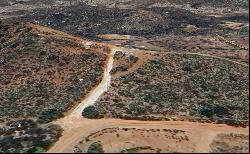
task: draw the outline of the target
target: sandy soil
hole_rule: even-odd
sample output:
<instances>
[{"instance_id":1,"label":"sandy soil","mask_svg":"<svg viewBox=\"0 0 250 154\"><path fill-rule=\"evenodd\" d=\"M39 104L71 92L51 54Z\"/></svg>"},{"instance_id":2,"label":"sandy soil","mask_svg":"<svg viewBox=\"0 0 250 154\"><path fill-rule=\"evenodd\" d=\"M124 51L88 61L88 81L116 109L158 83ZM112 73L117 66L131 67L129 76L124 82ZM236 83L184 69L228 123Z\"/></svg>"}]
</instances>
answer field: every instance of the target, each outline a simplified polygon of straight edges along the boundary
<instances>
[{"instance_id":1,"label":"sandy soil","mask_svg":"<svg viewBox=\"0 0 250 154\"><path fill-rule=\"evenodd\" d=\"M60 125L64 128L63 136L59 140L48 152L53 152L57 153L60 152L64 153L69 152L73 152L73 147L78 143L85 137L93 133L106 128L118 127L123 128L158 129L173 129L182 130L186 131L190 133L190 140L194 145L194 152L208 152L210 148L209 146L215 136L219 133L230 133L245 134L249 134L249 128L237 128L225 125L215 124L207 124L186 122L162 121L134 121L114 119L109 119L91 120L79 118L65 118L56 122L56 123ZM162 140L159 140L155 143L162 144ZM111 151L115 149L109 148L108 151ZM143 138L140 139L136 142L144 140ZM128 139L133 140L133 137ZM105 146L110 146L109 144Z\"/></svg>"}]
</instances>

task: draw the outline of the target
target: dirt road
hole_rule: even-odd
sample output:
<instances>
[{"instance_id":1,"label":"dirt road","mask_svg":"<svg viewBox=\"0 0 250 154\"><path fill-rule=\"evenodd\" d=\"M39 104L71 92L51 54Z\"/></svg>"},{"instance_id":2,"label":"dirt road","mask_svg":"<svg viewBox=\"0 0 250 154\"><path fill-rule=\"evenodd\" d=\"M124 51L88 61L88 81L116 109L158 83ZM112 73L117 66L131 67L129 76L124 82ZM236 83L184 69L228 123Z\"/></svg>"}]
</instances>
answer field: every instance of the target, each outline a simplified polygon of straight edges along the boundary
<instances>
[{"instance_id":1,"label":"dirt road","mask_svg":"<svg viewBox=\"0 0 250 154\"><path fill-rule=\"evenodd\" d=\"M81 118L82 116L82 112L85 108L89 106L94 105L94 104L101 95L108 90L111 81L111 77L110 72L112 69L114 58L113 60L113 55L115 51L116 50L112 50L109 56L109 59L107 65L104 70L104 73L103 78L101 82L95 89L91 91L88 95L73 111L69 116L70 117L76 117Z\"/></svg>"},{"instance_id":2,"label":"dirt road","mask_svg":"<svg viewBox=\"0 0 250 154\"><path fill-rule=\"evenodd\" d=\"M66 118L56 122L64 128L63 136L59 140L48 152L55 153L60 153L73 152L73 147L80 141L85 137L93 133L105 128L119 127L122 128L128 128L163 129L172 129L183 130L187 131L191 133L193 137L191 138L192 142L196 143L196 152L209 152L209 145L212 141L215 136L219 133L232 133L249 134L248 128L237 128L226 125L216 124L207 124L187 122L169 121L141 121L113 119L109 119L91 120L80 118L81 119L75 118ZM69 126L68 121L72 121L72 125Z\"/></svg>"}]
</instances>

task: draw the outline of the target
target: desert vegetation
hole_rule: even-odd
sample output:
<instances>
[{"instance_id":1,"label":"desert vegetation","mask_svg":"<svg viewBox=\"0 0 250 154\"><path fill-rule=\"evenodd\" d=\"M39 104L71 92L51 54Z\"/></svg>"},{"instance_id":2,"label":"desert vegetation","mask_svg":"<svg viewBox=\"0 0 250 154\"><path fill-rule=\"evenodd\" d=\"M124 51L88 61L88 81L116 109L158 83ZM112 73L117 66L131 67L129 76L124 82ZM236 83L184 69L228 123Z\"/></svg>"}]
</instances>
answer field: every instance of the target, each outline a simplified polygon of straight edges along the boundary
<instances>
[{"instance_id":1,"label":"desert vegetation","mask_svg":"<svg viewBox=\"0 0 250 154\"><path fill-rule=\"evenodd\" d=\"M217 135L217 136L211 144L210 146L211 148L211 152L214 153L248 153L249 151L249 135L238 134L234 134L233 133L229 134L221 134Z\"/></svg>"},{"instance_id":2,"label":"desert vegetation","mask_svg":"<svg viewBox=\"0 0 250 154\"><path fill-rule=\"evenodd\" d=\"M160 153L161 151L161 149L157 149L157 150L149 146L144 146L146 147L138 147L126 149L123 150L119 153L138 153L145 150L148 150L152 152Z\"/></svg>"},{"instance_id":3,"label":"desert vegetation","mask_svg":"<svg viewBox=\"0 0 250 154\"><path fill-rule=\"evenodd\" d=\"M81 50L77 53L74 53L74 47L72 50L69 45L69 51L60 50L60 46L63 44L66 46L72 42L69 41L65 42L65 40L54 39L50 37L40 37L28 27L21 24L18 26L6 26L1 29L4 37L1 37L1 54L2 62L0 67L1 71L1 88L2 90L0 96L1 100L1 118L33 117L34 116L38 118L40 122L47 122L62 116L63 112L70 108L76 102L85 96L88 91L102 79L103 67L105 61L105 57L103 54L86 50L87 51ZM18 37L12 37L16 35Z\"/></svg>"},{"instance_id":4,"label":"desert vegetation","mask_svg":"<svg viewBox=\"0 0 250 154\"><path fill-rule=\"evenodd\" d=\"M106 58L106 56L102 53L83 48L76 41L65 38L59 38L52 35L48 32L41 33L32 28L28 23L0 23L0 83L0 117L1 123L6 123L10 121L15 121L15 119L34 119L31 123L38 125L31 128L26 127L22 129L23 133L22 138L14 138L7 133L13 134L15 130L10 130L1 127L1 129L6 136L0 139L1 147L3 152L35 152L38 149L47 150L48 146L58 138L58 135L51 134L51 138L46 138L46 134L50 135L50 131L60 133L59 129L49 128L42 128L41 123L48 123L63 116L66 111L75 105L97 84L102 80L103 68ZM39 134L32 134L36 129ZM17 143L24 139L23 144ZM1 146L9 142L8 146ZM27 146L25 140L30 142ZM24 133L29 133L31 131L31 136ZM18 151L13 151L14 149Z\"/></svg>"},{"instance_id":5,"label":"desert vegetation","mask_svg":"<svg viewBox=\"0 0 250 154\"><path fill-rule=\"evenodd\" d=\"M87 118L92 119L102 118L104 116L100 116L99 111L96 110L94 106L90 106L88 107L87 107L83 110L82 115L83 116Z\"/></svg>"},{"instance_id":6,"label":"desert vegetation","mask_svg":"<svg viewBox=\"0 0 250 154\"><path fill-rule=\"evenodd\" d=\"M49 125L41 127L42 126L38 126L36 122L30 119L25 119L21 120L17 120L8 122L5 126L0 128L0 137L1 135L0 144L0 152L3 153L32 153L39 152L37 153L45 152L51 145L53 143L61 136L62 129L58 126L54 125Z\"/></svg>"},{"instance_id":7,"label":"desert vegetation","mask_svg":"<svg viewBox=\"0 0 250 154\"><path fill-rule=\"evenodd\" d=\"M235 127L249 127L249 0L76 0L13 0L0 0L0 153L39 153L47 151L62 134L62 129L56 125L52 125L54 121L63 127L64 131L63 135L70 138L71 133L80 132L83 127L90 129L84 131L92 133L78 134L87 136L71 136L72 141L66 140L59 143L55 151L73 147L62 147L63 142L74 143L82 139L74 148L74 152L102 153L108 151L114 151L123 153L134 152L195 152L203 149L196 149L208 133L217 133L217 129L209 128L215 126L222 130L230 128L244 132L246 128ZM211 152L249 152L248 135L223 133L216 136L210 146ZM185 121L183 127L188 126L193 127L188 131L181 129L153 129L133 128L122 122L114 128L104 128L106 123L124 121L120 119L131 120L144 120L135 122L129 121L135 125L144 121L150 125L155 121L164 121L166 127L171 123L179 125L179 121ZM86 94L103 94L99 90L105 88L109 85L109 90L102 95L96 102L92 101L93 106L86 107L82 112L83 119L79 113L77 118L70 113L79 103L94 100ZM109 70L105 65L114 59L113 68L110 73L112 80L99 85L103 78L103 72ZM92 123L99 120L101 130L91 130ZM117 49L112 59L108 56L110 49ZM201 124L205 132L197 131ZM226 124L234 126L218 125L214 124ZM115 144L116 149L110 149ZM109 37L100 37L105 35Z\"/></svg>"},{"instance_id":8,"label":"desert vegetation","mask_svg":"<svg viewBox=\"0 0 250 154\"><path fill-rule=\"evenodd\" d=\"M104 151L100 142L95 142L91 144L88 149L87 153L104 153Z\"/></svg>"},{"instance_id":9,"label":"desert vegetation","mask_svg":"<svg viewBox=\"0 0 250 154\"><path fill-rule=\"evenodd\" d=\"M113 75L118 73L121 72L125 72L129 70L129 68L130 68L136 64L136 63L139 59L139 58L135 56L130 54L126 54L121 51L116 51L114 55L114 58L115 62L112 69L110 73Z\"/></svg>"},{"instance_id":10,"label":"desert vegetation","mask_svg":"<svg viewBox=\"0 0 250 154\"><path fill-rule=\"evenodd\" d=\"M248 125L248 114L249 110L248 103L248 67L219 59L196 55L180 54L152 54L152 58L140 68L130 74L117 78L113 78L110 90L99 99L95 106L99 113L105 115L107 112L112 112L113 117L128 119L150 120L185 120L224 123L234 125ZM112 98L111 103L107 98L107 94ZM111 104L111 111L107 104Z\"/></svg>"}]
</instances>

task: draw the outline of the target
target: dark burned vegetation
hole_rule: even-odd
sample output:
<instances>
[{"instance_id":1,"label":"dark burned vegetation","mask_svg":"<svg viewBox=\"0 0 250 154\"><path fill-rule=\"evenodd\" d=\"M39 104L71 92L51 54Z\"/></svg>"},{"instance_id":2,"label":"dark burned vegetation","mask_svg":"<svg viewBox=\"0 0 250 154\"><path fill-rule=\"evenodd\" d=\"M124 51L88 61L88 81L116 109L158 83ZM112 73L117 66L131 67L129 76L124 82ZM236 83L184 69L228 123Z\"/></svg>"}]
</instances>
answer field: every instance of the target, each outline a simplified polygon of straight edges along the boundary
<instances>
[{"instance_id":1,"label":"dark burned vegetation","mask_svg":"<svg viewBox=\"0 0 250 154\"><path fill-rule=\"evenodd\" d=\"M100 41L105 41L96 35L105 34L117 34L137 36L143 37L146 42L150 44L149 46L145 45L146 49L152 45L165 51L186 52L200 52L212 54L217 56L221 56L249 63L248 53L242 53L242 51L237 48L216 42L216 34L220 35L232 41L239 41L236 43L241 43L246 41L240 41L239 37L248 40L249 26L248 27L249 15L245 12L240 13L239 9L247 10L249 1L241 1L241 3L235 0L230 0L230 2L222 0L218 1L209 1L205 0L199 1L194 0L186 1L179 0L177 1L138 1L127 2L126 5L131 7L120 8L123 4L123 2L118 3L113 7L107 8L101 5L93 6L89 6L84 4L80 5L76 5L49 10L45 9L37 10L22 17L20 20L29 21L64 31L76 35L93 39ZM227 22L232 22L235 24L241 24L245 25L237 29L221 26ZM125 65L120 65L113 73L117 71L126 71L129 67ZM131 45L137 41L131 41L131 44L120 44L124 46L134 47ZM213 48L218 46L225 51L219 53L218 50ZM136 49L140 47L140 45L135 45ZM95 3L103 3L103 2L92 1ZM250 46L246 42L245 47ZM150 6L154 4L154 8ZM187 4L190 4L188 8ZM200 42L202 44L196 44Z\"/></svg>"},{"instance_id":2,"label":"dark burned vegetation","mask_svg":"<svg viewBox=\"0 0 250 154\"><path fill-rule=\"evenodd\" d=\"M95 7L83 5L79 5L60 9L55 9L48 11L38 11L32 15L28 15L21 18L24 20L33 21L53 28L58 29L72 33L77 35L90 37L95 39L97 34L125 34L130 35L143 36L147 37L172 33L181 34L186 34L180 29L185 27L190 24L194 24L196 27L203 29L198 33L203 34L214 32L219 28L218 24L222 21L216 18L197 14L191 12L187 10L169 7L161 8L162 7L150 8L143 8L132 10L131 9L105 8L99 6Z\"/></svg>"},{"instance_id":3,"label":"dark burned vegetation","mask_svg":"<svg viewBox=\"0 0 250 154\"><path fill-rule=\"evenodd\" d=\"M200 121L222 123L238 126L248 125L249 111L248 102L249 92L248 67L219 59L196 55L180 54L163 54L165 55L156 54L143 66L134 72L124 76L113 79L112 86L109 91L112 99L112 115L117 118L147 120L181 120ZM100 113L105 114L110 110L107 105L106 94L97 102L95 107Z\"/></svg>"}]
</instances>

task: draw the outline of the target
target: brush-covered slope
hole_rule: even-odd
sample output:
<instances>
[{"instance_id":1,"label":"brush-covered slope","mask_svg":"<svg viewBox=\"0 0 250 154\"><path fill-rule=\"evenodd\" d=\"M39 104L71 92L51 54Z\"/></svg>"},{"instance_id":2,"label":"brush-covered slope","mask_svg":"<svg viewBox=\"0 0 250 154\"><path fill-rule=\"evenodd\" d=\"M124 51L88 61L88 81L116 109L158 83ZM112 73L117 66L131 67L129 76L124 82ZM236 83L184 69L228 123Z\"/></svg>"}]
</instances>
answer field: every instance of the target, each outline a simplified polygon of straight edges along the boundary
<instances>
[{"instance_id":1,"label":"brush-covered slope","mask_svg":"<svg viewBox=\"0 0 250 154\"><path fill-rule=\"evenodd\" d=\"M97 46L91 49L85 49L81 44L81 40L56 31L33 25L24 23L1 23L0 26L0 101L0 152L33 152L46 149L51 145L60 134L60 129L56 126L42 126L38 123L45 123L63 116L63 113L75 105L102 79L103 68L107 55L99 51L101 47Z\"/></svg>"}]
</instances>

